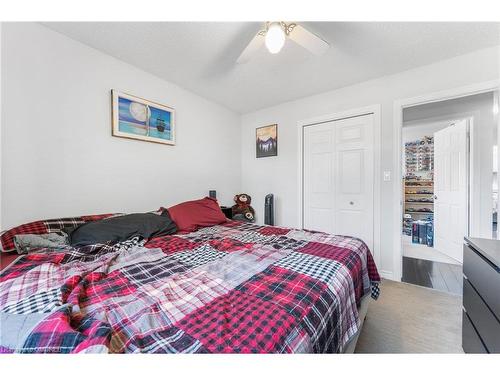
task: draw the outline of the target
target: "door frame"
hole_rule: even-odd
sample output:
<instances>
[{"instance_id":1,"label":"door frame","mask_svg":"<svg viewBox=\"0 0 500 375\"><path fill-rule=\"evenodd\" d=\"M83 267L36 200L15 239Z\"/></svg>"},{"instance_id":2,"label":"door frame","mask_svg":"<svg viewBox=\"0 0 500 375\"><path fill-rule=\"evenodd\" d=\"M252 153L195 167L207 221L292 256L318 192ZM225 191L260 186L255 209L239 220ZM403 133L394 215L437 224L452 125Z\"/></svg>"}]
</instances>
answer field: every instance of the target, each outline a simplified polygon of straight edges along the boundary
<instances>
[{"instance_id":1,"label":"door frame","mask_svg":"<svg viewBox=\"0 0 500 375\"><path fill-rule=\"evenodd\" d=\"M303 230L303 224L304 220L303 213L303 205L304 201L303 192L304 158L304 128L307 126L317 125L328 122L367 115L373 115L374 137L373 144L374 166L373 170L374 176L374 188L373 193L374 197L373 214L373 247L372 251L374 260L380 270L380 206L381 190L380 192L381 182L380 178L381 164L381 104L376 104L369 106L351 109L321 116L298 121L297 123L298 141L298 179L297 183L298 189L298 194L297 199L298 205L297 227Z\"/></svg>"},{"instance_id":2,"label":"door frame","mask_svg":"<svg viewBox=\"0 0 500 375\"><path fill-rule=\"evenodd\" d=\"M394 203L393 218L393 272L392 279L396 281L401 281L402 275L402 243L401 239L402 231L402 198L402 161L404 151L402 145L403 110L408 107L464 97L487 92L495 91L500 89L500 80L493 80L480 83L432 93L410 98L395 100L393 107L393 131L394 137L393 141L394 159L393 171L394 169L393 188ZM470 128L468 134L472 134Z\"/></svg>"}]
</instances>

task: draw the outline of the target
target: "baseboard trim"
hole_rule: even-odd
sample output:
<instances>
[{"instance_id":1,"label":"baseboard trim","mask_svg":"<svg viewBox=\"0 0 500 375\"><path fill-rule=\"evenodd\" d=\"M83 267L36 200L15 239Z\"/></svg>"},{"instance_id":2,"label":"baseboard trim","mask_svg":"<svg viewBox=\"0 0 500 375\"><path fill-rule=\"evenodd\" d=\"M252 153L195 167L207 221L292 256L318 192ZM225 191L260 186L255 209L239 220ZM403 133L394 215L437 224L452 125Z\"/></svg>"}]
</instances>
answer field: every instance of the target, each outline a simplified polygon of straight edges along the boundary
<instances>
[{"instance_id":1,"label":"baseboard trim","mask_svg":"<svg viewBox=\"0 0 500 375\"><path fill-rule=\"evenodd\" d=\"M378 272L381 278L387 279L395 281L401 281L394 278L393 272L388 271L384 271L382 270Z\"/></svg>"}]
</instances>

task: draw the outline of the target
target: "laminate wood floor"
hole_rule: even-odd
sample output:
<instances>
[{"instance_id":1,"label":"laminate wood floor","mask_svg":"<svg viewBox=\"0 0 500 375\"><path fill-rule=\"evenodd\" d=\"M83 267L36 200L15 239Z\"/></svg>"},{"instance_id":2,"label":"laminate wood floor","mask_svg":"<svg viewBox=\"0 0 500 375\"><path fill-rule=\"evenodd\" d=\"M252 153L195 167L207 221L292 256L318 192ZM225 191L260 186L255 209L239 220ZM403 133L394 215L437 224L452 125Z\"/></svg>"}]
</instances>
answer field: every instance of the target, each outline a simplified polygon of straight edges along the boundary
<instances>
[{"instance_id":1,"label":"laminate wood floor","mask_svg":"<svg viewBox=\"0 0 500 375\"><path fill-rule=\"evenodd\" d=\"M378 300L370 302L367 315L358 340L355 353L462 353L461 340L462 298L452 294L409 284L387 280L383 280L380 287L381 293Z\"/></svg>"},{"instance_id":2,"label":"laminate wood floor","mask_svg":"<svg viewBox=\"0 0 500 375\"><path fill-rule=\"evenodd\" d=\"M437 262L421 259L403 257L403 274L402 281L408 283L425 287L431 288L458 295L462 295L462 283L463 279L462 272L462 266L445 263Z\"/></svg>"}]
</instances>

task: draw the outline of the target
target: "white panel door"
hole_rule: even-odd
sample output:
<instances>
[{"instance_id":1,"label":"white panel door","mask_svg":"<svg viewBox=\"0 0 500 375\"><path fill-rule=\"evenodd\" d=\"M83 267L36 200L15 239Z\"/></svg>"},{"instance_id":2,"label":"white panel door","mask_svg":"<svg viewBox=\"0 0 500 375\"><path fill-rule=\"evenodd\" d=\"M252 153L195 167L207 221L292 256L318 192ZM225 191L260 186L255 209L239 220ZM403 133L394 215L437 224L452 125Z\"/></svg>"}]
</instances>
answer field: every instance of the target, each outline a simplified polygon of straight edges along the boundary
<instances>
[{"instance_id":1,"label":"white panel door","mask_svg":"<svg viewBox=\"0 0 500 375\"><path fill-rule=\"evenodd\" d=\"M434 247L438 250L460 262L464 259L462 252L464 238L467 234L467 137L468 125L466 120L461 120L446 128L434 133L434 181L435 198L434 205Z\"/></svg>"},{"instance_id":2,"label":"white panel door","mask_svg":"<svg viewBox=\"0 0 500 375\"><path fill-rule=\"evenodd\" d=\"M303 184L304 228L314 230L330 233L334 232L335 225L334 204L335 199L334 192L334 128L330 123L304 127L304 165Z\"/></svg>"},{"instance_id":3,"label":"white panel door","mask_svg":"<svg viewBox=\"0 0 500 375\"><path fill-rule=\"evenodd\" d=\"M324 231L328 233L354 236L363 239L372 250L373 246L373 188L374 184L373 121L373 115L365 115L306 127L304 131L304 207L304 229Z\"/></svg>"}]
</instances>

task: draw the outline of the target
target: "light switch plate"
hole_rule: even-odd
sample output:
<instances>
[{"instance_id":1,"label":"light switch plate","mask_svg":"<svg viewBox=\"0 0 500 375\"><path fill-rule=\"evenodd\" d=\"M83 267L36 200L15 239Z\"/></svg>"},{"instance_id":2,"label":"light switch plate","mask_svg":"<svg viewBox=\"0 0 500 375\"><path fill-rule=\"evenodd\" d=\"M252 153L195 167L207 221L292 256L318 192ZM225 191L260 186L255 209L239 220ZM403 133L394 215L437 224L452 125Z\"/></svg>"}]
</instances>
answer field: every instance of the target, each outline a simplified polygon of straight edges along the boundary
<instances>
[{"instance_id":1,"label":"light switch plate","mask_svg":"<svg viewBox=\"0 0 500 375\"><path fill-rule=\"evenodd\" d=\"M386 181L390 181L391 179L391 172L389 171L384 171L383 174L383 180Z\"/></svg>"}]
</instances>

